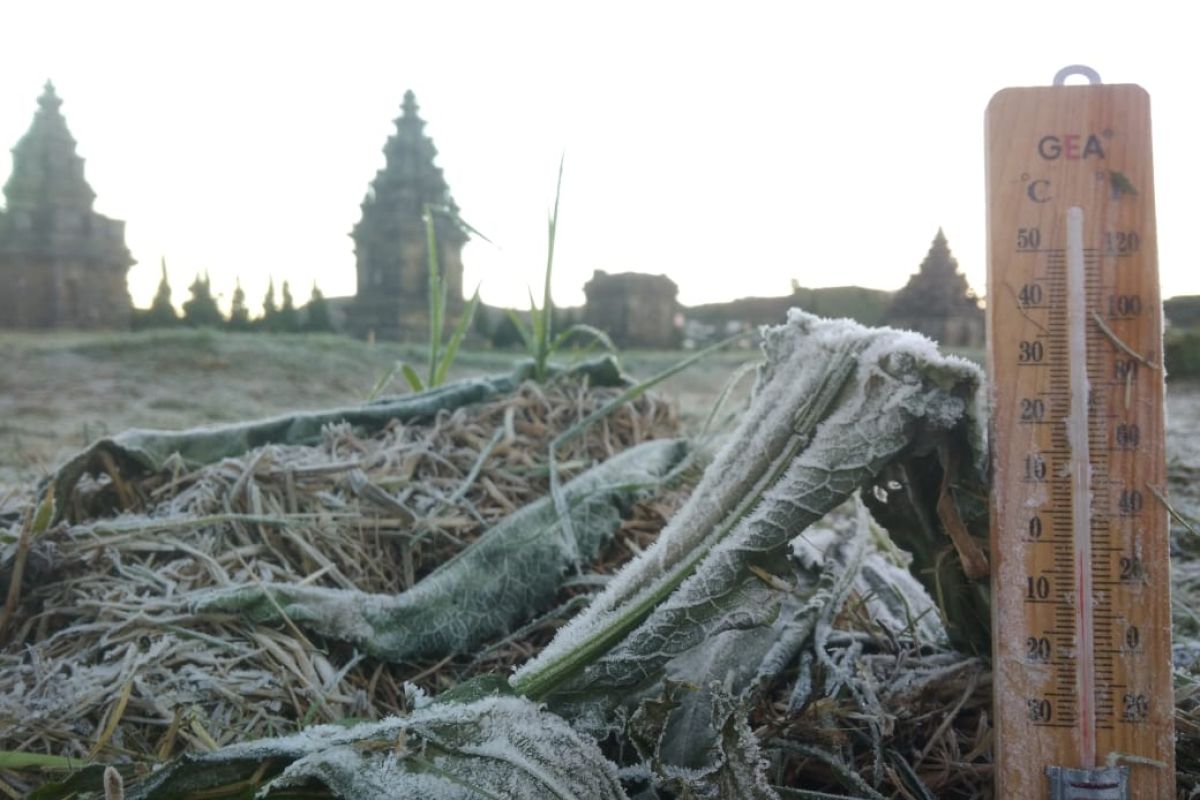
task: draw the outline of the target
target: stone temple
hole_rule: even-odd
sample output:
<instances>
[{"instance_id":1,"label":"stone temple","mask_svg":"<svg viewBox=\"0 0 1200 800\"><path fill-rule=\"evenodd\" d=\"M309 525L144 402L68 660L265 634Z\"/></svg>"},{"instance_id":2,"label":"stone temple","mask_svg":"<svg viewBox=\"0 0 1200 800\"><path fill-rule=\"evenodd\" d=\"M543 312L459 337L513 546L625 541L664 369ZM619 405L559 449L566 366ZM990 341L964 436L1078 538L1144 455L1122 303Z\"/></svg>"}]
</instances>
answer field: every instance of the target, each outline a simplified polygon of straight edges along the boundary
<instances>
[{"instance_id":1,"label":"stone temple","mask_svg":"<svg viewBox=\"0 0 1200 800\"><path fill-rule=\"evenodd\" d=\"M428 304L429 268L426 228L423 219L426 207L434 210L437 260L447 291L447 316L452 323L463 307L461 250L468 237L456 221L458 212L441 169L433 163L438 151L425 131L414 95L410 90L404 94L401 116L395 120L396 130L384 146L385 166L375 174L361 207L363 216L353 229L357 269L357 291L346 317L346 328L356 336L386 339L425 340L429 334Z\"/></svg>"},{"instance_id":2,"label":"stone temple","mask_svg":"<svg viewBox=\"0 0 1200 800\"><path fill-rule=\"evenodd\" d=\"M128 327L132 309L125 276L134 262L124 240L124 222L108 218L93 211L95 193L84 178L84 159L77 155L75 142L60 111L61 102L52 84L47 81L30 129L14 148L12 174L3 189L6 203L0 214L0 327L41 329L63 327L89 329Z\"/></svg>"},{"instance_id":3,"label":"stone temple","mask_svg":"<svg viewBox=\"0 0 1200 800\"><path fill-rule=\"evenodd\" d=\"M584 287L586 299L584 323L605 331L618 347L674 348L680 345L681 331L674 322L681 308L677 300L678 286L665 275L654 275L630 272L611 274L598 269Z\"/></svg>"},{"instance_id":4,"label":"stone temple","mask_svg":"<svg viewBox=\"0 0 1200 800\"><path fill-rule=\"evenodd\" d=\"M889 326L917 331L948 347L978 348L984 346L985 326L985 314L951 252L943 231L939 228L929 251L917 272L911 276L907 284L896 293L882 321Z\"/></svg>"}]
</instances>

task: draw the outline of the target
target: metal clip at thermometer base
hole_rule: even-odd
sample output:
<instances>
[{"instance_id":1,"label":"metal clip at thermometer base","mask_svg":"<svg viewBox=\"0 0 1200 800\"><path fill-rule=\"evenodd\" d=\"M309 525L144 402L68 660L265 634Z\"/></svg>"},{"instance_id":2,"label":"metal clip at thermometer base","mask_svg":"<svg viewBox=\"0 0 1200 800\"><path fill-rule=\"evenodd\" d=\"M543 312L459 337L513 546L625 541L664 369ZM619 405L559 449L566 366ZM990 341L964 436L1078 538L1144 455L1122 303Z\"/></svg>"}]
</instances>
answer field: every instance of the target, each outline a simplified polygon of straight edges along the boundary
<instances>
[{"instance_id":1,"label":"metal clip at thermometer base","mask_svg":"<svg viewBox=\"0 0 1200 800\"><path fill-rule=\"evenodd\" d=\"M1050 800L1131 800L1128 787L1129 767L1111 767L1091 769L1076 769L1052 766L1045 769L1050 782Z\"/></svg>"},{"instance_id":2,"label":"metal clip at thermometer base","mask_svg":"<svg viewBox=\"0 0 1200 800\"><path fill-rule=\"evenodd\" d=\"M1123 800L1175 796L1167 514L1154 497L1165 489L1162 350L1148 97L1138 86L1100 84L1096 73L1076 67L1063 71L1087 75L1091 85L1039 87L1001 90L987 110L988 262L987 318L992 462L991 535L997 797L1027 800Z\"/></svg>"}]
</instances>

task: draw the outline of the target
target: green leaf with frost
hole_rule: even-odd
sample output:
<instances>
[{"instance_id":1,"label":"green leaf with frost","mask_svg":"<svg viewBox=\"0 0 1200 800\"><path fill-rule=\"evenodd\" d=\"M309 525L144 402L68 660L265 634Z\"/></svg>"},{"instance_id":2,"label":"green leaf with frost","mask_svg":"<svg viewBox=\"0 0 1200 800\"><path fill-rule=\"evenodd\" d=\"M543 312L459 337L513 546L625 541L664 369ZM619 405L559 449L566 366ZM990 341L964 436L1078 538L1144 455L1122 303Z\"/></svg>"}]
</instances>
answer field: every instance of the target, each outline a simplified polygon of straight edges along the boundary
<instances>
[{"instance_id":1,"label":"green leaf with frost","mask_svg":"<svg viewBox=\"0 0 1200 800\"><path fill-rule=\"evenodd\" d=\"M688 686L667 682L663 696L649 699L641 703L630 719L629 735L643 761L648 764L657 784L671 790L674 795L702 800L723 800L727 798L741 798L745 800L779 800L766 778L766 762L762 757L757 740L746 721L749 709L715 684L703 695L692 692L691 696L700 697L705 704L716 733L704 755L703 763L687 766L672 762L663 751L672 745L675 735L668 724L673 712L690 692Z\"/></svg>"},{"instance_id":2,"label":"green leaf with frost","mask_svg":"<svg viewBox=\"0 0 1200 800\"><path fill-rule=\"evenodd\" d=\"M791 573L768 589L779 597L780 612L769 626L726 631L671 660L664 668L665 679L654 692L671 695L671 687L687 685L698 687L693 691L674 691L674 701L660 727L664 734L655 749L656 772L664 775L673 770L712 771L717 767L715 756L722 752L723 719L714 713L720 693L744 703L805 657L811 662L816 646L822 646L849 597L856 597L874 624L898 634L906 632L920 642L938 643L946 640L935 606L918 581L878 545L878 537L886 536L873 525L861 504L849 501L790 542ZM639 707L641 715L663 708L646 701ZM811 686L801 689L796 708L806 703ZM560 706L559 711L571 716L571 712Z\"/></svg>"},{"instance_id":3,"label":"green leaf with frost","mask_svg":"<svg viewBox=\"0 0 1200 800\"><path fill-rule=\"evenodd\" d=\"M433 703L407 715L348 729L332 725L313 726L296 735L234 745L213 752L186 756L127 789L128 800L164 800L217 790L251 778L264 764L268 767L262 789L263 793L320 782L337 797L349 800L388 800L402 796L430 800L480 800L484 798L546 798L550 800L626 800L614 765L605 759L595 742L578 735L563 719L520 697L489 697L469 703Z\"/></svg>"},{"instance_id":4,"label":"green leaf with frost","mask_svg":"<svg viewBox=\"0 0 1200 800\"><path fill-rule=\"evenodd\" d=\"M348 641L379 658L396 661L466 652L530 619L533 614L551 604L569 567L574 563L552 500L546 497L513 513L409 590L397 595L368 594L361 591L269 583L206 591L192 600L196 611L238 611L256 623L283 623L283 615L306 630L334 639ZM567 482L563 487L579 553L586 562L592 560L621 524L620 509L660 482L685 454L686 446L678 440L654 440L625 451Z\"/></svg>"},{"instance_id":5,"label":"green leaf with frost","mask_svg":"<svg viewBox=\"0 0 1200 800\"><path fill-rule=\"evenodd\" d=\"M603 707L658 679L668 661L721 632L769 625L780 615L781 599L760 576L787 574L786 550L791 539L873 479L889 463L915 448L928 448L968 423L981 379L980 369L965 360L940 355L932 343L917 335L886 329L868 329L848 320L828 321L793 309L786 324L765 330L766 363L761 367L750 409L691 497L648 551L628 565L581 615L572 620L540 655L516 672L511 682L518 693L563 703L593 698Z\"/></svg>"}]
</instances>

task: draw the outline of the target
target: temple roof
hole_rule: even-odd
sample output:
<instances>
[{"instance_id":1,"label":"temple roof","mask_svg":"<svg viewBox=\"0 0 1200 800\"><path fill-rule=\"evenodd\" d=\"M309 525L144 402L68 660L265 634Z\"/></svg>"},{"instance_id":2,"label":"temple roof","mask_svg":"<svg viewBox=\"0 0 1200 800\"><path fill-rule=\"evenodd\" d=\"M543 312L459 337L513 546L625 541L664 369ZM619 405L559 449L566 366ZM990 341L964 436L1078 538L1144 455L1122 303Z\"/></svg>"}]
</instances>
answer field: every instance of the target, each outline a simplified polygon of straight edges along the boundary
<instances>
[{"instance_id":1,"label":"temple roof","mask_svg":"<svg viewBox=\"0 0 1200 800\"><path fill-rule=\"evenodd\" d=\"M584 286L585 295L600 292L621 292L630 291L666 293L673 297L677 294L678 288L676 283L664 274L653 274L633 272L609 273L603 270L594 270L593 277Z\"/></svg>"},{"instance_id":2,"label":"temple roof","mask_svg":"<svg viewBox=\"0 0 1200 800\"><path fill-rule=\"evenodd\" d=\"M910 277L909 281L895 296L887 315L889 320L911 317L938 316L952 316L965 313L972 314L981 313L978 302L965 277L959 270L957 261L951 254L944 232L939 228L929 250L918 271Z\"/></svg>"},{"instance_id":3,"label":"temple roof","mask_svg":"<svg viewBox=\"0 0 1200 800\"><path fill-rule=\"evenodd\" d=\"M84 177L84 161L76 152L76 143L60 110L62 103L51 82L47 80L30 128L13 149L13 170L4 190L8 211L20 209L31 210L49 207L91 212L95 194Z\"/></svg>"},{"instance_id":4,"label":"temple roof","mask_svg":"<svg viewBox=\"0 0 1200 800\"><path fill-rule=\"evenodd\" d=\"M124 223L96 213L93 208L95 193L84 178L84 160L76 152L76 143L60 110L62 102L49 80L37 101L38 106L29 129L12 150L13 166L11 175L4 187L6 206L0 217L0 257L30 264L42 264L57 260L81 261L119 274L122 288L125 271L134 262L124 240Z\"/></svg>"},{"instance_id":5,"label":"temple roof","mask_svg":"<svg viewBox=\"0 0 1200 800\"><path fill-rule=\"evenodd\" d=\"M389 229L400 223L419 223L425 206L448 209L453 213L458 212L441 169L434 164L438 151L424 130L425 122L421 117L414 93L410 90L405 92L400 116L394 121L396 131L387 141L383 150L386 161L384 168L376 173L362 205L363 215L352 234L357 238L369 235L367 228ZM439 238L452 237L465 242L466 235L455 226L439 222Z\"/></svg>"}]
</instances>

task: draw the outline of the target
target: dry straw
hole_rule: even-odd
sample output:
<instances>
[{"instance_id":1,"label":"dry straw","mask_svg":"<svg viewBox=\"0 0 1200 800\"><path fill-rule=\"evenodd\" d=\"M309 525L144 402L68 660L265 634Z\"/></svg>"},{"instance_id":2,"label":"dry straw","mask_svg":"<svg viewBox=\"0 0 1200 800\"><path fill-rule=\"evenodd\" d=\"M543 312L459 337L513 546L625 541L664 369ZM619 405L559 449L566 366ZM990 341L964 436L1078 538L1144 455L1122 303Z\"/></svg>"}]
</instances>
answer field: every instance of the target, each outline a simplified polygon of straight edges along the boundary
<instances>
[{"instance_id":1,"label":"dry straw","mask_svg":"<svg viewBox=\"0 0 1200 800\"><path fill-rule=\"evenodd\" d=\"M437 693L478 672L502 669L525 659L550 636L558 618L653 537L670 511L671 497L637 505L599 561L564 587L556 611L480 653L428 663L384 664L335 642L315 641L294 624L260 627L231 614L189 614L189 597L208 588L274 581L396 595L411 586L514 510L546 494L549 442L621 393L575 380L525 383L513 395L438 415L430 425L394 425L366 439L346 426L328 426L318 446L270 446L193 471L178 470L150 476L130 488L146 499L134 513L51 529L35 539L0 655L0 749L104 761L163 760L186 750L205 751L236 741L287 733L310 724L375 719L407 710L403 685L408 680ZM559 468L568 477L641 441L673 435L678 427L674 410L648 393L622 405L558 451Z\"/></svg>"}]
</instances>

